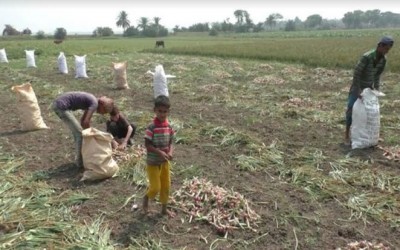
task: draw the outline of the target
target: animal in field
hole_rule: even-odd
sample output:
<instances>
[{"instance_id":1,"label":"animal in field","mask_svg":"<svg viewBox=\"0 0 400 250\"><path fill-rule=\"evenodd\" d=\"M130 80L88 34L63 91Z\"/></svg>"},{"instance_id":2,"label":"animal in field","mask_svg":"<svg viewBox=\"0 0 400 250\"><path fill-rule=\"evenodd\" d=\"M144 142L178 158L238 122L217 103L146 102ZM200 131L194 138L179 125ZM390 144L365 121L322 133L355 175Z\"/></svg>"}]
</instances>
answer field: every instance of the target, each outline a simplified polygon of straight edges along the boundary
<instances>
[{"instance_id":1,"label":"animal in field","mask_svg":"<svg viewBox=\"0 0 400 250\"><path fill-rule=\"evenodd\" d=\"M156 40L155 47L156 48L160 47L164 48L165 46L165 44L163 40L158 40L157 42Z\"/></svg>"},{"instance_id":2,"label":"animal in field","mask_svg":"<svg viewBox=\"0 0 400 250\"><path fill-rule=\"evenodd\" d=\"M64 41L62 40L54 40L53 42L56 44L60 44Z\"/></svg>"}]
</instances>

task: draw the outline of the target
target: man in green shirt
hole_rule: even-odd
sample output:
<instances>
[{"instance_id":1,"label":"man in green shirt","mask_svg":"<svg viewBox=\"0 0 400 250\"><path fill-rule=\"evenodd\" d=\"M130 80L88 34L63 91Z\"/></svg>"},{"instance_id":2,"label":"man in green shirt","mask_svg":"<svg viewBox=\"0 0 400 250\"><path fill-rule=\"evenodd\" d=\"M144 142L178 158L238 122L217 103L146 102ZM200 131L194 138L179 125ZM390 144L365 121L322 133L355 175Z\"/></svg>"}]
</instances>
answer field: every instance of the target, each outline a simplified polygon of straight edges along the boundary
<instances>
[{"instance_id":1,"label":"man in green shirt","mask_svg":"<svg viewBox=\"0 0 400 250\"><path fill-rule=\"evenodd\" d=\"M392 47L394 43L393 37L388 36L384 36L378 43L376 48L364 53L358 62L354 70L353 77L353 81L349 92L346 115L346 121L345 142L350 144L350 129L352 122L352 109L354 104L358 98L361 98L361 94L364 88L369 88L379 90L380 84L380 77L385 68L386 62L386 58L385 56Z\"/></svg>"}]
</instances>

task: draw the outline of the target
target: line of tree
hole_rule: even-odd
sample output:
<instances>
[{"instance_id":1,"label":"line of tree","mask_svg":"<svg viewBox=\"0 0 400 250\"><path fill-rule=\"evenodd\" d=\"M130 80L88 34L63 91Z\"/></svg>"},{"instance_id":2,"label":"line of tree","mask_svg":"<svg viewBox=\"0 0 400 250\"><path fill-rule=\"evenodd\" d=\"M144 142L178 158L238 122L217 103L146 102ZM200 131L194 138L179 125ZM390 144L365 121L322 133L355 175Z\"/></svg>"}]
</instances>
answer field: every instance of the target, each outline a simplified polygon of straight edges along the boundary
<instances>
[{"instance_id":1,"label":"line of tree","mask_svg":"<svg viewBox=\"0 0 400 250\"><path fill-rule=\"evenodd\" d=\"M177 24L173 29L174 32L209 32L210 35L218 35L219 32L235 32L239 33L268 31L275 30L295 31L296 30L308 30L351 29L374 28L383 28L400 27L400 14L389 12L382 12L378 9L364 11L358 10L345 13L342 19L324 19L321 15L317 14L310 15L303 21L298 18L287 20L279 13L272 13L262 22L255 24L246 10L239 9L234 11L236 21L231 23L229 17L221 22L209 23L196 23L188 27L179 27ZM161 37L168 35L168 29L160 24L161 18L155 17L151 20L146 17L141 17L138 21L137 26L131 25L127 12L121 11L117 17L116 26L123 28L123 36ZM27 28L20 32L7 23L2 33L3 36L22 35L32 35L31 29ZM110 27L97 27L93 32L93 36L112 36L114 33ZM55 39L61 40L65 38L67 33L64 28L57 28L54 34ZM39 39L46 37L43 31L39 31L36 35Z\"/></svg>"},{"instance_id":2,"label":"line of tree","mask_svg":"<svg viewBox=\"0 0 400 250\"><path fill-rule=\"evenodd\" d=\"M32 31L28 28L26 28L21 32L15 29L12 25L6 24L4 29L2 33L3 36L7 36L26 35L32 35ZM67 35L67 31L63 28L57 28L54 33L54 39L61 40L65 39L65 38ZM46 37L44 31L39 30L36 34L36 36L38 39L42 39Z\"/></svg>"},{"instance_id":3,"label":"line of tree","mask_svg":"<svg viewBox=\"0 0 400 250\"><path fill-rule=\"evenodd\" d=\"M173 30L175 32L184 32L189 31L202 32L206 31L210 32L210 35L215 35L219 32L235 32L239 33L278 30L292 31L297 30L309 30L350 29L377 28L400 27L400 14L389 12L381 12L377 9L373 10L364 11L356 10L352 12L348 12L340 19L324 19L321 15L317 14L310 15L303 21L298 18L287 20L283 20L283 16L278 13L272 13L262 22L255 24L252 20L249 13L244 10L235 10L234 15L236 19L235 23L230 22L229 18L221 22L209 23L197 23L187 28L183 27L175 26Z\"/></svg>"},{"instance_id":4,"label":"line of tree","mask_svg":"<svg viewBox=\"0 0 400 250\"><path fill-rule=\"evenodd\" d=\"M138 23L136 27L131 24L128 18L128 14L124 11L121 11L118 16L116 23L117 27L122 27L123 31L123 36L138 36L151 37L168 36L168 29L161 25L160 23L161 17L155 17L151 20L146 17L141 17L138 21Z\"/></svg>"},{"instance_id":5,"label":"line of tree","mask_svg":"<svg viewBox=\"0 0 400 250\"><path fill-rule=\"evenodd\" d=\"M321 15L317 14L311 15L306 18L306 20L302 21L297 17L295 19L287 20L282 20L283 18L282 14L276 13L270 14L265 21L251 26L251 20L247 12L241 11L236 11L234 12L237 22L231 25L227 25L226 21L219 23L213 23L211 29L215 29L219 31L225 31L222 27L230 27L229 31L238 32L247 32L251 31L256 32L272 30L283 30L287 31L302 30L310 30L317 29L321 30L338 29L351 29L374 28L379 28L400 27L400 14L389 12L381 12L377 9L373 10L364 11L357 10L352 12L348 12L340 19L324 19Z\"/></svg>"},{"instance_id":6,"label":"line of tree","mask_svg":"<svg viewBox=\"0 0 400 250\"><path fill-rule=\"evenodd\" d=\"M6 24L4 29L2 33L3 36L22 35L31 35L32 33L30 29L28 28L26 28L21 32L17 30L12 26L8 24Z\"/></svg>"},{"instance_id":7,"label":"line of tree","mask_svg":"<svg viewBox=\"0 0 400 250\"><path fill-rule=\"evenodd\" d=\"M396 13L389 12L385 12L381 13L379 9L369 10L365 12L358 10L351 12L347 12L342 19L343 23L345 24L346 28L354 29L367 28L379 28L396 27L400 27L400 14Z\"/></svg>"}]
</instances>

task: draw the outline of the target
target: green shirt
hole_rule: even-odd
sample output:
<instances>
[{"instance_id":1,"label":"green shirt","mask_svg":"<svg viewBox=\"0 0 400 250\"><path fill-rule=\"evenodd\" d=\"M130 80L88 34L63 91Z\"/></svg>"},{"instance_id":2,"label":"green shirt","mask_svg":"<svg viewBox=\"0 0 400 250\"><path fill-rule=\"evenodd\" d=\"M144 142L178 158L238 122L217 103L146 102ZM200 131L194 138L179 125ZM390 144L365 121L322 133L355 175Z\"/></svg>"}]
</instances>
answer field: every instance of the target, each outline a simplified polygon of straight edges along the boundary
<instances>
[{"instance_id":1,"label":"green shirt","mask_svg":"<svg viewBox=\"0 0 400 250\"><path fill-rule=\"evenodd\" d=\"M375 89L379 90L380 84L380 76L384 70L386 63L386 57L384 56L378 61L376 62L377 53L375 48L372 50L367 52L361 57L354 70L353 81L350 90L352 94L357 96L361 93L363 89L368 88Z\"/></svg>"}]
</instances>

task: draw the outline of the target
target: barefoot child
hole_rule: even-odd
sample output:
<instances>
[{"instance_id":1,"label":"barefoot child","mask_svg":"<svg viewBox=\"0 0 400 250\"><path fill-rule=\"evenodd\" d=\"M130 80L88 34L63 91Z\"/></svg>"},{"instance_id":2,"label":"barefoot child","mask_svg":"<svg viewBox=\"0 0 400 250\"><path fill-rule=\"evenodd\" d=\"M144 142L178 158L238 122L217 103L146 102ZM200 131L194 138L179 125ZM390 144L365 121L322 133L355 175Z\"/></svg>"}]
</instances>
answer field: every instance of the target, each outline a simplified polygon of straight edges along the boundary
<instances>
[{"instance_id":1,"label":"barefoot child","mask_svg":"<svg viewBox=\"0 0 400 250\"><path fill-rule=\"evenodd\" d=\"M97 98L92 94L85 92L66 92L55 99L52 105L52 108L59 118L68 126L72 133L74 138L75 144L77 163L76 163L79 168L83 168L83 163L81 151L82 147L82 129L90 128L90 124L93 113L96 111L101 114L105 114L111 112L113 105L113 100L109 98L104 96ZM84 112L79 123L73 114L74 110L83 110Z\"/></svg>"},{"instance_id":2,"label":"barefoot child","mask_svg":"<svg viewBox=\"0 0 400 250\"><path fill-rule=\"evenodd\" d=\"M167 205L169 197L170 183L170 161L172 160L173 150L172 142L175 133L169 123L167 119L169 113L170 105L169 98L163 95L160 95L155 99L154 106L155 117L152 123L147 128L145 134L145 144L147 151L147 175L149 182L149 186L146 194L143 199L143 209L146 214L147 212L149 199L154 199L159 192L160 200L162 207L161 214L167 214Z\"/></svg>"},{"instance_id":3,"label":"barefoot child","mask_svg":"<svg viewBox=\"0 0 400 250\"><path fill-rule=\"evenodd\" d=\"M129 123L125 117L119 110L115 105L113 109L110 113L110 119L106 122L106 126L107 132L111 133L114 138L112 142L112 149L124 150L128 146L133 146L133 137L136 131L136 127L133 123Z\"/></svg>"}]
</instances>

